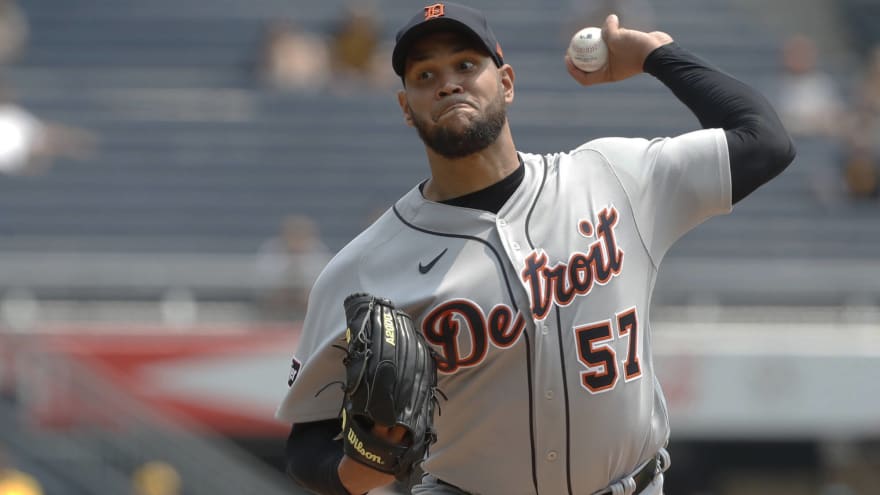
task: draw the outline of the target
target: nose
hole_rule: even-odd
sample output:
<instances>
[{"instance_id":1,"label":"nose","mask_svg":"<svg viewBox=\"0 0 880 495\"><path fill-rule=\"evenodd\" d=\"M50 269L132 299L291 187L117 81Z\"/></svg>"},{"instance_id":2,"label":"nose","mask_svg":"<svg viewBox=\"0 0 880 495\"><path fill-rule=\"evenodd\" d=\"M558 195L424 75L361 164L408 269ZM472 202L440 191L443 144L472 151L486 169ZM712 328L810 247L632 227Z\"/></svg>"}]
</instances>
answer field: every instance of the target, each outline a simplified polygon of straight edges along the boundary
<instances>
[{"instance_id":1,"label":"nose","mask_svg":"<svg viewBox=\"0 0 880 495\"><path fill-rule=\"evenodd\" d=\"M463 89L461 85L457 81L452 78L446 78L441 85L437 88L437 97L442 98L450 96L455 94L459 94L463 93Z\"/></svg>"}]
</instances>

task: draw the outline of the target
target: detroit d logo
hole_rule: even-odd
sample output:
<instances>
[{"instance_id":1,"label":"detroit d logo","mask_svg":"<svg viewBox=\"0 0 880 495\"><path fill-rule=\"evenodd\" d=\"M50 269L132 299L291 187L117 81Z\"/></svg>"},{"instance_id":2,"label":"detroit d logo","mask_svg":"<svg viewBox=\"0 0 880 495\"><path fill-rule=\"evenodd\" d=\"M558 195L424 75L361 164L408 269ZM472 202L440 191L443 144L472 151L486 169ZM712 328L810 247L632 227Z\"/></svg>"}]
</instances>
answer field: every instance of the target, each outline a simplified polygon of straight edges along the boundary
<instances>
[{"instance_id":1,"label":"detroit d logo","mask_svg":"<svg viewBox=\"0 0 880 495\"><path fill-rule=\"evenodd\" d=\"M425 20L429 20L434 18L441 17L445 15L445 7L441 2L436 4L425 7Z\"/></svg>"}]
</instances>

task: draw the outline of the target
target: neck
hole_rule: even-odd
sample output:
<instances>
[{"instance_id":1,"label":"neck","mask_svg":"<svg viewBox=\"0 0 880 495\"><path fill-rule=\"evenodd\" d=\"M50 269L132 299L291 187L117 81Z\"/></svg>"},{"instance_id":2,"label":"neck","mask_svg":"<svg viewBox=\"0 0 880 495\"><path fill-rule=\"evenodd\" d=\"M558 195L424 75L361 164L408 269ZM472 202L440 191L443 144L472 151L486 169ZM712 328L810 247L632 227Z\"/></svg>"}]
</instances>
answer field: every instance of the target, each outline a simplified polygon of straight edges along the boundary
<instances>
[{"instance_id":1,"label":"neck","mask_svg":"<svg viewBox=\"0 0 880 495\"><path fill-rule=\"evenodd\" d=\"M426 149L432 176L423 189L424 198L434 201L443 201L478 191L498 182L506 177L518 168L519 163L509 127L505 125L497 140L487 148L477 153L456 159L449 159L438 154L429 148Z\"/></svg>"}]
</instances>

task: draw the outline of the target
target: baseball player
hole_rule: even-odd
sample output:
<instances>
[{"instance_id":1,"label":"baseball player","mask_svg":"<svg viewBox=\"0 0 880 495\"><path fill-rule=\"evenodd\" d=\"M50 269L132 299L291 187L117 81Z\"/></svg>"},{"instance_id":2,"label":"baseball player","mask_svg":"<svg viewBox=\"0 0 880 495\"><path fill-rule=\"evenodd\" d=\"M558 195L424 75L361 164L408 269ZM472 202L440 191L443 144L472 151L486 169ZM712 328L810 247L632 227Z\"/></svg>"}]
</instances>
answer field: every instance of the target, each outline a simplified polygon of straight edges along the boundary
<instances>
[{"instance_id":1,"label":"baseball player","mask_svg":"<svg viewBox=\"0 0 880 495\"><path fill-rule=\"evenodd\" d=\"M766 100L749 87L695 57L662 32L645 33L620 27L616 16L609 16L602 27L610 58L603 69L585 74L565 60L568 74L583 86L619 81L646 71L669 88L698 118L703 128L677 137L652 139L601 138L568 151L542 155L517 150L505 111L514 101L515 74L482 12L446 1L423 8L398 32L391 65L404 84L397 97L406 124L415 128L425 147L431 177L413 188L333 259L315 284L289 379L290 387L277 416L293 425L287 447L290 476L315 493L360 494L393 481L393 477L343 454L338 415L343 392L326 384L345 380L338 343L347 326L340 304L352 292L369 292L389 299L409 314L437 356L438 387L447 397L435 419L437 439L422 466L425 475L412 494L556 495L567 494L660 494L670 458L664 449L669 433L665 401L653 369L649 307L658 266L673 242L711 216L729 212L733 205L780 172L795 158L791 140ZM400 426L376 424L372 434L393 441L406 441Z\"/></svg>"}]
</instances>

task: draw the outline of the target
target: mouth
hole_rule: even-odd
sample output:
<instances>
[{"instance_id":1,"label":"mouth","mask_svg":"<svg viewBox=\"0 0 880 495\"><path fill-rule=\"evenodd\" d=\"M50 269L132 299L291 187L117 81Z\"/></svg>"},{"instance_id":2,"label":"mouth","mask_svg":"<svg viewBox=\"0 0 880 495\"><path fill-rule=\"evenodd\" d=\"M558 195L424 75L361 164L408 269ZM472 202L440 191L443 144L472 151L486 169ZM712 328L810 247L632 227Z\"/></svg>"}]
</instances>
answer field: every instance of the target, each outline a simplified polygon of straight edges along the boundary
<instances>
[{"instance_id":1,"label":"mouth","mask_svg":"<svg viewBox=\"0 0 880 495\"><path fill-rule=\"evenodd\" d=\"M459 102L448 106L442 109L437 115L436 119L434 120L438 120L442 117L447 114L463 108L474 108L470 104L463 102Z\"/></svg>"}]
</instances>

